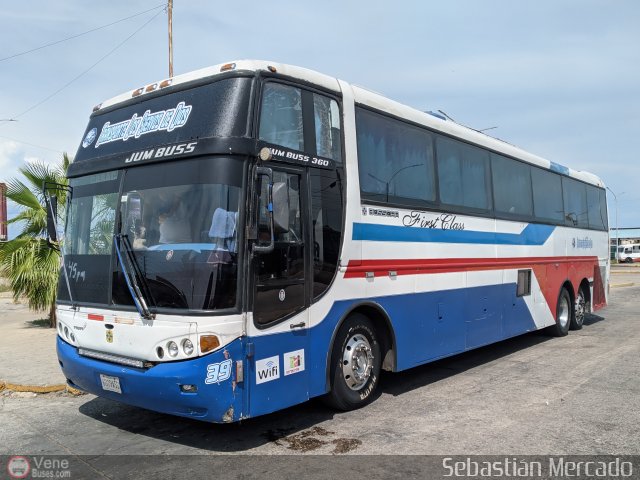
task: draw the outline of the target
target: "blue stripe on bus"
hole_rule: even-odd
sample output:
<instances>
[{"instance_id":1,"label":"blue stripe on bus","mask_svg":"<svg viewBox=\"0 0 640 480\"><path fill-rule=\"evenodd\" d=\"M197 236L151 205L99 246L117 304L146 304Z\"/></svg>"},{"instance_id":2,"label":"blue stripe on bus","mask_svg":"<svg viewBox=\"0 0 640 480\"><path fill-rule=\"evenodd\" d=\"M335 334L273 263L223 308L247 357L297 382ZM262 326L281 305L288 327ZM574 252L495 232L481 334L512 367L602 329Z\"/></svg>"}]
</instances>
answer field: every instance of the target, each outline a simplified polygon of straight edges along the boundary
<instances>
[{"instance_id":1,"label":"blue stripe on bus","mask_svg":"<svg viewBox=\"0 0 640 480\"><path fill-rule=\"evenodd\" d=\"M543 245L554 231L555 227L548 225L530 224L518 234L494 232L487 232L464 230L447 230L427 228L394 226L364 223L354 223L352 239L357 240L389 242L422 242L445 243L501 245Z\"/></svg>"}]
</instances>

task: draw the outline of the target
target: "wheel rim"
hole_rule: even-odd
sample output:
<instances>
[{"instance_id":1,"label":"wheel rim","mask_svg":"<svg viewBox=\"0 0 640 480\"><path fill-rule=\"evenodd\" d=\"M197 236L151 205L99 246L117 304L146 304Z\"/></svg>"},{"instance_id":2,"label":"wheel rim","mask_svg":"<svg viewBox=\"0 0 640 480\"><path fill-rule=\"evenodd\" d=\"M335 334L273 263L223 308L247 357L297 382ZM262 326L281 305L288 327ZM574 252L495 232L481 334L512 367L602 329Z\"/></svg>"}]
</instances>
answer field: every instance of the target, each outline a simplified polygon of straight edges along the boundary
<instances>
[{"instance_id":1,"label":"wheel rim","mask_svg":"<svg viewBox=\"0 0 640 480\"><path fill-rule=\"evenodd\" d=\"M578 297L576 301L575 318L578 325L582 324L585 316L586 310L586 303L584 295L582 291L579 291Z\"/></svg>"},{"instance_id":2,"label":"wheel rim","mask_svg":"<svg viewBox=\"0 0 640 480\"><path fill-rule=\"evenodd\" d=\"M563 330L567 325L569 321L570 313L569 303L565 295L563 295L560 300L558 312L558 321Z\"/></svg>"},{"instance_id":3,"label":"wheel rim","mask_svg":"<svg viewBox=\"0 0 640 480\"><path fill-rule=\"evenodd\" d=\"M352 390L359 390L364 387L371 375L374 358L370 344L366 337L361 334L355 334L348 341L343 352L342 365L342 371L346 385Z\"/></svg>"}]
</instances>

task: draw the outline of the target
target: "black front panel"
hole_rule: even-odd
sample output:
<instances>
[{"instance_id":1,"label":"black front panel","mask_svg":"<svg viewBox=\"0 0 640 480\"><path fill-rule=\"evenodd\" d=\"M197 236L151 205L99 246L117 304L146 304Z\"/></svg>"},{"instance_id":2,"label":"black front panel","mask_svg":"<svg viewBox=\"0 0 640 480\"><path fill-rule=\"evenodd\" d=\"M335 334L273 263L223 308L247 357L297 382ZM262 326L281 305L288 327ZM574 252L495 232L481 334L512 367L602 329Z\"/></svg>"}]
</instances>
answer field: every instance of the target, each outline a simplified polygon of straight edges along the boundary
<instances>
[{"instance_id":1,"label":"black front panel","mask_svg":"<svg viewBox=\"0 0 640 480\"><path fill-rule=\"evenodd\" d=\"M156 158L192 153L194 146L188 144L207 138L229 138L246 137L252 84L252 78L237 77L222 79L212 83L159 96L149 98L142 96L140 102L92 116L69 172L71 177L87 168L89 161L94 168L98 158L119 156L134 161L148 160L144 152ZM152 147L174 146L170 156L164 151L160 152L156 149L150 154Z\"/></svg>"}]
</instances>

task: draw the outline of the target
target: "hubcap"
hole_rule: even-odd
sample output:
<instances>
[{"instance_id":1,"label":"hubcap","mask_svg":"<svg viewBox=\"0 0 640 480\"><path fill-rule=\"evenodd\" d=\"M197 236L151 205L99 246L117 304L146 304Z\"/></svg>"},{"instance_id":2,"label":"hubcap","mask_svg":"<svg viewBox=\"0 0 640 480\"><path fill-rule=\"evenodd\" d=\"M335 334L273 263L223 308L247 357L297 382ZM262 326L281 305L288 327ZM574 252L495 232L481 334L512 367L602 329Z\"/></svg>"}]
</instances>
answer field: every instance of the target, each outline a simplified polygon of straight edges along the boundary
<instances>
[{"instance_id":1,"label":"hubcap","mask_svg":"<svg viewBox=\"0 0 640 480\"><path fill-rule=\"evenodd\" d=\"M577 297L576 304L576 322L578 325L582 324L586 311L586 304L584 296L581 291Z\"/></svg>"},{"instance_id":2,"label":"hubcap","mask_svg":"<svg viewBox=\"0 0 640 480\"><path fill-rule=\"evenodd\" d=\"M361 334L355 334L348 341L343 352L342 365L342 370L345 382L350 389L355 390L360 390L367 382L371 374L373 367L373 353L369 342L365 336Z\"/></svg>"},{"instance_id":3,"label":"hubcap","mask_svg":"<svg viewBox=\"0 0 640 480\"><path fill-rule=\"evenodd\" d=\"M565 328L569 321L570 311L569 307L569 303L564 295L560 300L558 319L561 327Z\"/></svg>"}]
</instances>

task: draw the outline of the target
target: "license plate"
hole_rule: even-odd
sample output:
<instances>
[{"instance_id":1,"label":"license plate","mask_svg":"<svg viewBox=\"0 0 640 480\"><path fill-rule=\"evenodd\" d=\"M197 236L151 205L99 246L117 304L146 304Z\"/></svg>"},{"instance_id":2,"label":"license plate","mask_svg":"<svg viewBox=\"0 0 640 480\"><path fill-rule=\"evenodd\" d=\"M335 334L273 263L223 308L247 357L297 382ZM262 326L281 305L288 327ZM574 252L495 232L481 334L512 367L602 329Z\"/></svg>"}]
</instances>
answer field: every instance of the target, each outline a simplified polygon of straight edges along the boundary
<instances>
[{"instance_id":1,"label":"license plate","mask_svg":"<svg viewBox=\"0 0 640 480\"><path fill-rule=\"evenodd\" d=\"M115 392L121 394L122 392L121 390L119 378L111 376L100 374L101 383L104 390Z\"/></svg>"}]
</instances>

